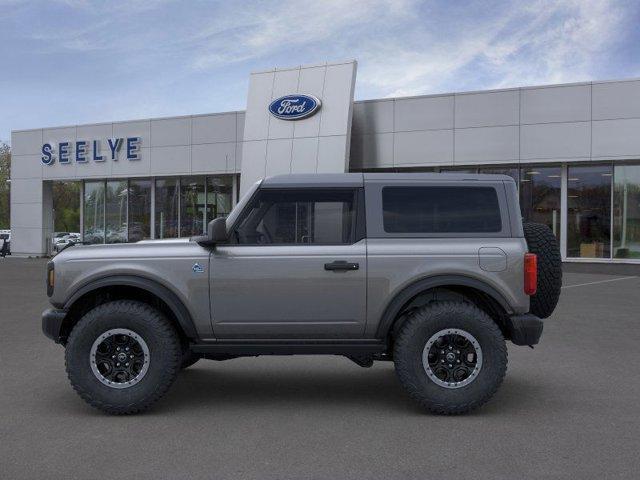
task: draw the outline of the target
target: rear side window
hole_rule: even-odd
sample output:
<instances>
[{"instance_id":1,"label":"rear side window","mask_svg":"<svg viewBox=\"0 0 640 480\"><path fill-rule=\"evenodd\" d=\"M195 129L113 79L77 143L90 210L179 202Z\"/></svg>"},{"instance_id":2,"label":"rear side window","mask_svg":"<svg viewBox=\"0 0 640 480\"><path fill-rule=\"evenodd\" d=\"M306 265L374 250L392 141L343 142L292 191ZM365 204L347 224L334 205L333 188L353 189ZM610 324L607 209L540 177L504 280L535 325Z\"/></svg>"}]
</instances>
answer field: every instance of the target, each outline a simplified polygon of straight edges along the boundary
<instances>
[{"instance_id":1,"label":"rear side window","mask_svg":"<svg viewBox=\"0 0 640 480\"><path fill-rule=\"evenodd\" d=\"M496 190L491 187L453 186L429 186L427 187L384 187L382 191L384 231L388 233L493 233L502 231L501 214Z\"/></svg>"}]
</instances>

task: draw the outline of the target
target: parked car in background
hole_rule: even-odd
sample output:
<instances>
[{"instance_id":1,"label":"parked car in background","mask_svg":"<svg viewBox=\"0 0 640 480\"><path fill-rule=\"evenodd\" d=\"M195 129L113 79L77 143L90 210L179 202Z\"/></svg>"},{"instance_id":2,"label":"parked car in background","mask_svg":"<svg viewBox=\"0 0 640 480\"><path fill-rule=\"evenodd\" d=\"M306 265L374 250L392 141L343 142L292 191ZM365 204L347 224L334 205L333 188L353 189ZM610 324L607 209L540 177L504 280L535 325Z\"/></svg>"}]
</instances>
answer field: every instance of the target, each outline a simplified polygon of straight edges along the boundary
<instances>
[{"instance_id":1,"label":"parked car in background","mask_svg":"<svg viewBox=\"0 0 640 480\"><path fill-rule=\"evenodd\" d=\"M10 248L11 238L11 230L7 229L2 229L4 230L0 230L0 256L4 257L11 254Z\"/></svg>"},{"instance_id":2,"label":"parked car in background","mask_svg":"<svg viewBox=\"0 0 640 480\"><path fill-rule=\"evenodd\" d=\"M57 237L55 242L53 245L53 249L56 253L60 251L67 245L70 243L76 243L81 241L80 233L64 233L66 234L60 237Z\"/></svg>"},{"instance_id":3,"label":"parked car in background","mask_svg":"<svg viewBox=\"0 0 640 480\"><path fill-rule=\"evenodd\" d=\"M54 232L53 236L52 237L52 247L55 248L56 243L62 239L66 236L70 234L70 232Z\"/></svg>"}]
</instances>

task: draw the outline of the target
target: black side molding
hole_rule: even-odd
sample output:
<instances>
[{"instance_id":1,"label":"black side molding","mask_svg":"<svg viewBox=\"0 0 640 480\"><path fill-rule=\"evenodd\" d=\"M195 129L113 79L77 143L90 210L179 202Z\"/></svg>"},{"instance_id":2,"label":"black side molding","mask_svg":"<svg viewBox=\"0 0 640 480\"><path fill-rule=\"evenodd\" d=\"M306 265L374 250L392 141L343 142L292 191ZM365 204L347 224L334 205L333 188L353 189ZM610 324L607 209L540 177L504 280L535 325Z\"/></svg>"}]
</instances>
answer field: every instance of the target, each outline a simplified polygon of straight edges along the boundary
<instances>
[{"instance_id":1,"label":"black side molding","mask_svg":"<svg viewBox=\"0 0 640 480\"><path fill-rule=\"evenodd\" d=\"M84 285L74 292L66 301L64 305L64 310L69 310L73 303L86 294L97 289L110 286L126 286L135 287L146 291L161 299L172 311L186 336L193 339L198 338L197 332L189 312L177 295L166 287L153 280L144 277L133 275L116 275L112 276L107 276L90 282Z\"/></svg>"},{"instance_id":2,"label":"black side molding","mask_svg":"<svg viewBox=\"0 0 640 480\"><path fill-rule=\"evenodd\" d=\"M242 340L220 340L209 343L196 343L189 346L192 352L202 354L219 354L244 356L267 355L321 354L332 355L346 355L379 354L386 352L387 348L386 342L379 340L348 340L344 341L332 340L295 340L277 341L244 339Z\"/></svg>"},{"instance_id":3,"label":"black side molding","mask_svg":"<svg viewBox=\"0 0 640 480\"><path fill-rule=\"evenodd\" d=\"M512 309L506 300L497 290L483 282L474 278L461 275L440 275L421 279L407 286L394 297L387 306L378 325L376 333L376 338L385 338L389 332L402 307L410 300L422 292L439 287L453 286L473 288L488 295L496 301L504 310L508 314L513 313Z\"/></svg>"}]
</instances>

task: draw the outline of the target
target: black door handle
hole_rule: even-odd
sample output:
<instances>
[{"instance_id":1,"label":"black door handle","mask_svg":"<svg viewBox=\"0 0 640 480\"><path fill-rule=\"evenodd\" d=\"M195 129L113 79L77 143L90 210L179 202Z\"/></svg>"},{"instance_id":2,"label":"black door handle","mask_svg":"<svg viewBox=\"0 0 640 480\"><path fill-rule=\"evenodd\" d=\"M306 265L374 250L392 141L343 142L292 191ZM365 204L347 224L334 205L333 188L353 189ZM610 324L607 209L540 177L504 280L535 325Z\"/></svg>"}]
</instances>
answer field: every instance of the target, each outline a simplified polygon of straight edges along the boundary
<instances>
[{"instance_id":1,"label":"black door handle","mask_svg":"<svg viewBox=\"0 0 640 480\"><path fill-rule=\"evenodd\" d=\"M342 271L359 270L359 263L352 263L342 260L338 260L333 262L324 264L324 269L330 271Z\"/></svg>"}]
</instances>

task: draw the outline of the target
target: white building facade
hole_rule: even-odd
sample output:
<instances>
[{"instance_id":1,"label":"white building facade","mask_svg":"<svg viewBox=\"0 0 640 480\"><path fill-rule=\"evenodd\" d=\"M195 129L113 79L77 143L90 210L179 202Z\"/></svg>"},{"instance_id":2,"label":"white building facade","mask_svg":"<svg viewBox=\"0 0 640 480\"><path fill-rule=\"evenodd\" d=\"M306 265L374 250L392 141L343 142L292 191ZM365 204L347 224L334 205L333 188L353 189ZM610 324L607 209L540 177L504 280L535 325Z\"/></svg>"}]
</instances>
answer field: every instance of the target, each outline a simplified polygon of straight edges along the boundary
<instances>
[{"instance_id":1,"label":"white building facade","mask_svg":"<svg viewBox=\"0 0 640 480\"><path fill-rule=\"evenodd\" d=\"M12 131L11 206L12 250L13 254L47 255L55 226L54 181L80 181L80 228L85 242L110 243L200 235L213 217L227 214L240 196L256 179L275 174L358 171L450 171L504 173L517 179L524 219L548 224L559 238L564 261L640 263L640 80L593 82L362 101L353 101L357 62L347 61L251 73L246 111Z\"/></svg>"}]
</instances>

